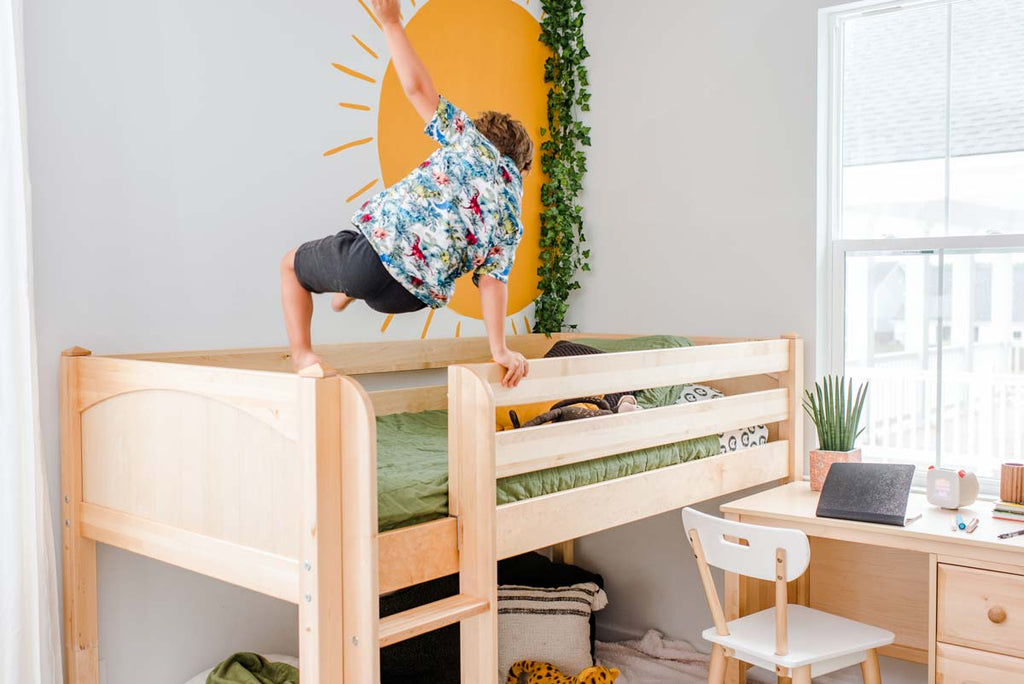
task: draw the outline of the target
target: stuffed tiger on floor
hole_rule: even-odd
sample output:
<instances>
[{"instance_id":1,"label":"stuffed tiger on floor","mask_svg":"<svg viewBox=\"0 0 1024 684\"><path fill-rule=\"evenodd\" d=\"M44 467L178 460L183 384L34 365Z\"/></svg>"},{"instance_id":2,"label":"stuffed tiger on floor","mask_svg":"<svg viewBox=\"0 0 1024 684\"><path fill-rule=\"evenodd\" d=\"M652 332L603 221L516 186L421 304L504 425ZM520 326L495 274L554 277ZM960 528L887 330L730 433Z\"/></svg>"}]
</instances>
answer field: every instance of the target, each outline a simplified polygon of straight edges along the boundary
<instances>
[{"instance_id":1,"label":"stuffed tiger on floor","mask_svg":"<svg viewBox=\"0 0 1024 684\"><path fill-rule=\"evenodd\" d=\"M511 667L505 684L611 684L619 676L619 670L614 668L610 669L598 666L588 667L574 677L564 675L550 664L533 661L518 661Z\"/></svg>"}]
</instances>

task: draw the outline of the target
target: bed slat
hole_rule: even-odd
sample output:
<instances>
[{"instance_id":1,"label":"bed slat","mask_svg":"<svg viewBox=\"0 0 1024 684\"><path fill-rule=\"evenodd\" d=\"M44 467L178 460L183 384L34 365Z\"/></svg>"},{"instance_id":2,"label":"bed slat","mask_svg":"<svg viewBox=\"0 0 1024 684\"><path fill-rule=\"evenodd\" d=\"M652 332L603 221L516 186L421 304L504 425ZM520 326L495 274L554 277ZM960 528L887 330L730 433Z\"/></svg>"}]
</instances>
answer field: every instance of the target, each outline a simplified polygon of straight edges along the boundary
<instances>
[{"instance_id":1,"label":"bed slat","mask_svg":"<svg viewBox=\"0 0 1024 684\"><path fill-rule=\"evenodd\" d=\"M583 536L676 509L728 493L786 478L788 473L788 442L780 441L739 451L649 471L504 505L498 507L498 558L504 558Z\"/></svg>"},{"instance_id":2,"label":"bed slat","mask_svg":"<svg viewBox=\"0 0 1024 684\"><path fill-rule=\"evenodd\" d=\"M497 406L623 391L787 371L790 362L789 340L781 339L660 350L532 360L529 375L515 388L503 387L500 383L505 370L495 364L476 364L469 367L489 383Z\"/></svg>"},{"instance_id":3,"label":"bed slat","mask_svg":"<svg viewBox=\"0 0 1024 684\"><path fill-rule=\"evenodd\" d=\"M383 594L458 572L459 558L457 543L457 519L453 517L445 518L385 532L379 534L379 591Z\"/></svg>"},{"instance_id":4,"label":"bed slat","mask_svg":"<svg viewBox=\"0 0 1024 684\"><path fill-rule=\"evenodd\" d=\"M299 566L297 560L200 534L84 502L80 507L81 534L85 537L237 585L293 603L299 603Z\"/></svg>"},{"instance_id":5,"label":"bed slat","mask_svg":"<svg viewBox=\"0 0 1024 684\"><path fill-rule=\"evenodd\" d=\"M497 476L501 478L585 461L609 455L626 453L636 450L781 420L786 418L788 392L785 388L721 398L717 400L673 406L501 432L496 435L497 463Z\"/></svg>"},{"instance_id":6,"label":"bed slat","mask_svg":"<svg viewBox=\"0 0 1024 684\"><path fill-rule=\"evenodd\" d=\"M380 416L407 412L412 413L428 410L447 409L447 385L437 385L370 392L369 396L373 404L375 416Z\"/></svg>"}]
</instances>

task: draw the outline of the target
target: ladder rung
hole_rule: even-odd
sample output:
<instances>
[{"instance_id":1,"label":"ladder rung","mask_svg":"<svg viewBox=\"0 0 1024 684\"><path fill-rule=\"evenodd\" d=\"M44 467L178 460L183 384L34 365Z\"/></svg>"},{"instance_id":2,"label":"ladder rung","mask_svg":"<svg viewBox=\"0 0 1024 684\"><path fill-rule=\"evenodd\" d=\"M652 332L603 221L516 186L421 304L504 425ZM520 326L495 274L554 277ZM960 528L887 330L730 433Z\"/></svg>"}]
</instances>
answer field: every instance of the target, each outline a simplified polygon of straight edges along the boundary
<instances>
[{"instance_id":1,"label":"ladder rung","mask_svg":"<svg viewBox=\"0 0 1024 684\"><path fill-rule=\"evenodd\" d=\"M380 646L384 647L461 621L487 611L489 606L488 600L460 594L383 618L380 622Z\"/></svg>"}]
</instances>

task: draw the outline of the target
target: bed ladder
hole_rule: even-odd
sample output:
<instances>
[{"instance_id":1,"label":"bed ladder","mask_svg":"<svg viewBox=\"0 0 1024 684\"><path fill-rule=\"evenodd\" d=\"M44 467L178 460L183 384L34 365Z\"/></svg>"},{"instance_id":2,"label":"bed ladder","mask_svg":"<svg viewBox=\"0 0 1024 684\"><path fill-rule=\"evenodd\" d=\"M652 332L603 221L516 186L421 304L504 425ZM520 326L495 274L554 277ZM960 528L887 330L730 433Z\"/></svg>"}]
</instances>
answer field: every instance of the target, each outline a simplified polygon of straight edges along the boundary
<instances>
[{"instance_id":1,"label":"bed ladder","mask_svg":"<svg viewBox=\"0 0 1024 684\"><path fill-rule=\"evenodd\" d=\"M469 368L454 366L449 368L449 515L457 519L459 562L460 594L383 618L379 621L379 643L383 647L454 624L460 623L461 680L463 684L476 684L494 680L497 673L497 575L496 480L494 459L481 457L494 454L494 401L489 385Z\"/></svg>"},{"instance_id":2,"label":"bed ladder","mask_svg":"<svg viewBox=\"0 0 1024 684\"><path fill-rule=\"evenodd\" d=\"M379 583L376 460L376 430L372 402L362 386L352 378L334 375L327 369L303 378L300 399L304 423L300 428L304 467L304 529L299 589L300 649L304 681L314 684L377 684L379 680L379 649L456 623L460 624L461 682L467 684L494 681L497 674L497 564L494 400L488 384L467 367L449 367L449 515L456 518L460 589L457 595L380 619L378 596Z\"/></svg>"},{"instance_id":3,"label":"bed ladder","mask_svg":"<svg viewBox=\"0 0 1024 684\"><path fill-rule=\"evenodd\" d=\"M487 612L490 604L487 599L473 597L468 595L460 594L380 619L379 641L382 648L462 621Z\"/></svg>"},{"instance_id":4,"label":"bed ladder","mask_svg":"<svg viewBox=\"0 0 1024 684\"><path fill-rule=\"evenodd\" d=\"M381 619L379 625L379 640L382 647L456 623L460 625L461 680L462 684L477 684L495 680L498 668L497 641L497 557L494 399L490 387L485 380L465 366L450 366L448 373L449 417L449 515L456 518L459 559L459 594Z\"/></svg>"}]
</instances>

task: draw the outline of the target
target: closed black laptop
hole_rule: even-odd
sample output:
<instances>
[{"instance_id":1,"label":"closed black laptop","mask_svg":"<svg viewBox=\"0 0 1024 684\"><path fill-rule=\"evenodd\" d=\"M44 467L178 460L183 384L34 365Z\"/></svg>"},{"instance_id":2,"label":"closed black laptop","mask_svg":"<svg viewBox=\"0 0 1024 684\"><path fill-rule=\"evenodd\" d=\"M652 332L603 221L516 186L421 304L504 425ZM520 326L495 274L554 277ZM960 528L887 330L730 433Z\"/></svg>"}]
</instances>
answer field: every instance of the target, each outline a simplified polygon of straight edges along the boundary
<instances>
[{"instance_id":1,"label":"closed black laptop","mask_svg":"<svg viewBox=\"0 0 1024 684\"><path fill-rule=\"evenodd\" d=\"M830 468L822 488L816 513L817 516L903 526L920 515L919 511L908 516L907 507L915 469L914 465L870 463L833 463Z\"/></svg>"}]
</instances>

